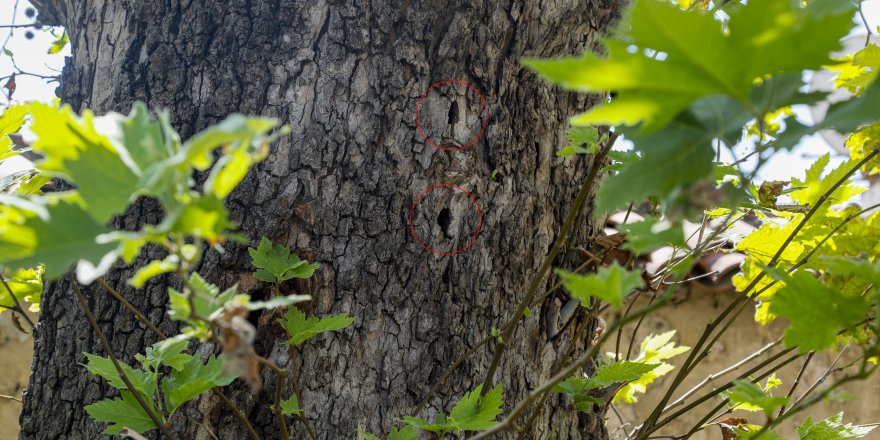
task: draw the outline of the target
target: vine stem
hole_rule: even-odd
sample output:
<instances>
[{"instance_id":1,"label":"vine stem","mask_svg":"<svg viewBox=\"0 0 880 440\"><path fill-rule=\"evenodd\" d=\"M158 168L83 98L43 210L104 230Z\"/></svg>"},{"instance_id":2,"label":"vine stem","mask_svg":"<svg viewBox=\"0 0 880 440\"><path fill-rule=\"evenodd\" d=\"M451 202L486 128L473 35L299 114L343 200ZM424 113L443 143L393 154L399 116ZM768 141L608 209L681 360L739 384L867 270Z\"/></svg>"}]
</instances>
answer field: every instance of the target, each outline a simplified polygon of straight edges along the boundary
<instances>
[{"instance_id":1,"label":"vine stem","mask_svg":"<svg viewBox=\"0 0 880 440\"><path fill-rule=\"evenodd\" d=\"M276 378L276 384L273 409L277 418L281 432L281 438L284 440L290 440L286 422L280 406L282 391L282 381L287 375L287 371L281 368L276 364L270 360L260 356L256 357L260 363L267 366L275 372Z\"/></svg>"},{"instance_id":2,"label":"vine stem","mask_svg":"<svg viewBox=\"0 0 880 440\"><path fill-rule=\"evenodd\" d=\"M742 295L732 301L717 317L707 324L706 328L684 363L674 378L666 392L640 429L637 433L636 439L643 440L654 430L653 426L656 422L675 391L685 378L708 353L711 348L739 315L747 302L757 296L763 289L755 293L751 292L768 273L764 269L743 291ZM880 153L880 149L874 149L842 176L825 192L819 198L785 240L766 266L769 268L776 267L783 253L809 220L840 186L844 184L854 173ZM707 345L706 343L718 327L732 312L732 315Z\"/></svg>"},{"instance_id":3,"label":"vine stem","mask_svg":"<svg viewBox=\"0 0 880 440\"><path fill-rule=\"evenodd\" d=\"M172 439L178 439L168 429L146 402L141 394L126 375L119 362L109 342L92 314L82 293L78 283L71 274L67 274L72 286L76 297L93 329L99 338L104 349L110 358L121 379L139 404L151 420L166 437Z\"/></svg>"},{"instance_id":4,"label":"vine stem","mask_svg":"<svg viewBox=\"0 0 880 440\"><path fill-rule=\"evenodd\" d=\"M549 270L555 258L568 240L570 232L580 212L581 208L591 191L598 176L601 165L617 138L616 134L610 133L607 138L605 144L593 158L590 170L581 187L569 211L561 229L558 237L533 279L526 294L520 302L513 315L513 324L507 327L502 334L501 340L497 343L492 360L483 382L482 392L484 396L491 387L496 372L507 346L518 326L519 321L524 315L525 310L531 303L532 299L536 294L541 282Z\"/></svg>"},{"instance_id":5,"label":"vine stem","mask_svg":"<svg viewBox=\"0 0 880 440\"><path fill-rule=\"evenodd\" d=\"M168 336L143 315L144 314L133 305L122 297L119 293L106 282L102 276L96 280L115 298L132 314L158 336L163 339L168 339ZM260 440L259 436L252 425L241 410L218 388L212 388L213 392L217 395L234 416L242 422L246 429L251 440Z\"/></svg>"}]
</instances>

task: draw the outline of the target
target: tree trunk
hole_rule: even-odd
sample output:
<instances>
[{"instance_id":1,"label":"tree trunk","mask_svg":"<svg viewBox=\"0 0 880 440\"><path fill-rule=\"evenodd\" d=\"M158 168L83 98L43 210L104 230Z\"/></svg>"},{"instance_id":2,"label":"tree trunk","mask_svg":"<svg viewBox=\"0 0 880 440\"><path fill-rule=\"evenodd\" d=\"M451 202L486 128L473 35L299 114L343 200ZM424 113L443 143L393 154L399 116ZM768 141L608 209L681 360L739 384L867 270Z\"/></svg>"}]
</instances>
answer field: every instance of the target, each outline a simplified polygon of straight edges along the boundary
<instances>
[{"instance_id":1,"label":"tree trunk","mask_svg":"<svg viewBox=\"0 0 880 440\"><path fill-rule=\"evenodd\" d=\"M411 410L452 361L509 318L552 243L587 169L585 158L560 160L552 153L563 144L567 118L590 105L590 100L554 89L519 64L521 57L575 54L591 49L620 9L620 0L347 1L233 0L228 1L36 0L42 22L62 24L70 32L73 54L63 72L60 98L78 109L127 112L136 99L153 108L167 108L184 138L233 112L279 117L293 132L273 145L271 154L228 199L233 217L254 244L264 235L321 264L310 287L289 287L314 296L310 309L317 315L346 312L357 318L349 329L310 340L297 358L304 410L321 439L355 438L358 426L380 435ZM65 281L47 286L37 332L33 370L21 417L21 439L97 439L104 426L88 418L82 407L113 393L107 385L81 367L83 351L105 355ZM449 183L469 191L483 213L480 235L468 249L453 255L434 254L420 245L409 230L409 211L419 194L430 187ZM495 378L503 382L507 409L548 376L569 335L548 342L546 324L539 316L553 305L546 304L522 325ZM478 219L472 203L459 191L447 185L425 195L415 209L413 230L424 244L442 252L459 248L471 241ZM157 339L98 287L90 286L85 292L114 349L127 361ZM183 438L209 438L206 428L222 439L247 438L242 425L210 394L187 407L171 428ZM607 438L601 415L572 417L565 401L553 397L526 438ZM252 278L245 246L230 245L227 253L207 252L199 273L224 288L238 282L240 290L259 296L262 286ZM242 408L264 438L278 438L278 427L269 407L276 384L272 371L264 370L264 389L256 394L238 382L225 391ZM139 292L124 285L134 269L122 266L107 279L167 332L176 328L165 314L169 278L160 278ZM491 358L491 344L466 362L419 416L429 418L481 383ZM257 352L287 367L290 361L281 331L267 313L259 319ZM459 83L444 83L428 94L420 108L421 130L442 148L459 148L475 136L486 121L485 135L466 149L448 152L427 144L416 125L415 108L423 91L445 79L465 80L486 99L488 120L474 91ZM126 229L161 217L155 206L143 201L117 223ZM575 234L575 242L592 233L585 210ZM295 438L307 438L301 422L290 419Z\"/></svg>"}]
</instances>

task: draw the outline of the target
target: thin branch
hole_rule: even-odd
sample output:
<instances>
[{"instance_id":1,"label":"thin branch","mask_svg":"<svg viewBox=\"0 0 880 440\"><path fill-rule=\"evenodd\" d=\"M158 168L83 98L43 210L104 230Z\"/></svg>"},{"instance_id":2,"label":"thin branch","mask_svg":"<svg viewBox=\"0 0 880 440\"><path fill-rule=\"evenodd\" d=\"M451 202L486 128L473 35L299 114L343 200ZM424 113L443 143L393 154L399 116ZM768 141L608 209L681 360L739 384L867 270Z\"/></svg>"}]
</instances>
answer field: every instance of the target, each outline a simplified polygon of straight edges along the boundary
<instances>
[{"instance_id":1,"label":"thin branch","mask_svg":"<svg viewBox=\"0 0 880 440\"><path fill-rule=\"evenodd\" d=\"M166 437L172 439L178 438L172 434L147 403L139 391L134 386L121 367L119 362L110 344L91 312L77 282L74 277L69 274L67 275L72 285L75 295L92 327L99 338L104 349L110 358L121 379L142 408L151 420Z\"/></svg>"},{"instance_id":2,"label":"thin branch","mask_svg":"<svg viewBox=\"0 0 880 440\"><path fill-rule=\"evenodd\" d=\"M865 27L867 33L865 42L864 47L869 47L871 39L873 34L870 26L863 11L863 6L864 0L860 0L858 4L858 13L862 22Z\"/></svg>"},{"instance_id":3,"label":"thin branch","mask_svg":"<svg viewBox=\"0 0 880 440\"><path fill-rule=\"evenodd\" d=\"M150 330L162 339L168 339L168 336L156 326L134 306L123 297L103 279L103 276L96 279L100 285L116 299L131 313L140 321L146 325Z\"/></svg>"},{"instance_id":4,"label":"thin branch","mask_svg":"<svg viewBox=\"0 0 880 440\"><path fill-rule=\"evenodd\" d=\"M497 343L492 360L483 382L482 393L488 392L491 387L496 372L507 346L516 330L520 319L536 294L542 280L549 270L556 256L562 249L569 237L569 233L579 215L583 204L592 190L604 160L617 138L616 134L610 133L605 144L593 158L592 165L577 195L559 232L559 236L533 279L525 296L520 302L513 315L514 323L503 331L501 340Z\"/></svg>"},{"instance_id":5,"label":"thin branch","mask_svg":"<svg viewBox=\"0 0 880 440\"><path fill-rule=\"evenodd\" d=\"M14 24L0 25L0 29L4 29L9 28L7 29L19 28L32 27L36 28L40 27L40 24L35 22L36 23L18 24Z\"/></svg>"},{"instance_id":6,"label":"thin branch","mask_svg":"<svg viewBox=\"0 0 880 440\"><path fill-rule=\"evenodd\" d=\"M233 414L237 418L244 424L249 435L252 440L260 440L259 436L243 412L218 388L214 388L215 394L219 396L226 406Z\"/></svg>"},{"instance_id":7,"label":"thin branch","mask_svg":"<svg viewBox=\"0 0 880 440\"><path fill-rule=\"evenodd\" d=\"M851 335L848 341L838 354L834 361L833 361L822 375L792 404L792 408L796 406L801 402L811 393L822 383L828 378L841 358L849 346L853 338Z\"/></svg>"},{"instance_id":8,"label":"thin branch","mask_svg":"<svg viewBox=\"0 0 880 440\"><path fill-rule=\"evenodd\" d=\"M281 432L281 438L284 440L290 440L286 421L282 412L280 403L282 399L282 381L287 375L287 371L281 368L270 360L263 357L258 356L258 361L262 364L267 366L275 372L276 378L276 384L273 409L279 424Z\"/></svg>"}]
</instances>

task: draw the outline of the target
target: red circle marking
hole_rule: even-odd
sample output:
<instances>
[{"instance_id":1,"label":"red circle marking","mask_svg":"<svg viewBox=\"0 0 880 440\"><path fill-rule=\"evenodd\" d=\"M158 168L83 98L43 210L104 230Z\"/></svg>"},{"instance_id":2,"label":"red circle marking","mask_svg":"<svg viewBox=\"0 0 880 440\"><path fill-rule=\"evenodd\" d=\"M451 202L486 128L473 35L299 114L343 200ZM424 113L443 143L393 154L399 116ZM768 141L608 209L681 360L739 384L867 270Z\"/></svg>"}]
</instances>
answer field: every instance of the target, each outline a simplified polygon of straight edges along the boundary
<instances>
[{"instance_id":1,"label":"red circle marking","mask_svg":"<svg viewBox=\"0 0 880 440\"><path fill-rule=\"evenodd\" d=\"M486 130L489 116L488 113L488 108L484 98L474 87L465 81L457 80L444 80L433 84L421 95L416 105L415 116L417 129L427 143L442 150L451 151L458 151L466 149L478 142ZM445 83L456 83L464 85L474 92L480 98L484 113L483 123L480 131L476 137L466 144L457 148L449 148L438 145L431 140L422 130L419 119L419 109L422 102L429 92L434 88Z\"/></svg>"},{"instance_id":2,"label":"red circle marking","mask_svg":"<svg viewBox=\"0 0 880 440\"><path fill-rule=\"evenodd\" d=\"M483 215L478 203L472 195L466 190L458 186L451 184L439 184L431 187L421 192L417 197L410 208L409 223L410 232L415 241L422 247L430 252L440 255L455 255L468 249L475 241L480 233L481 227L483 220ZM449 187L462 192L472 201L477 211L479 218L478 224L475 233L469 242L461 248L451 251L438 251L431 248L422 242L414 230L413 221L414 211L420 199L432 190L445 187Z\"/></svg>"}]
</instances>

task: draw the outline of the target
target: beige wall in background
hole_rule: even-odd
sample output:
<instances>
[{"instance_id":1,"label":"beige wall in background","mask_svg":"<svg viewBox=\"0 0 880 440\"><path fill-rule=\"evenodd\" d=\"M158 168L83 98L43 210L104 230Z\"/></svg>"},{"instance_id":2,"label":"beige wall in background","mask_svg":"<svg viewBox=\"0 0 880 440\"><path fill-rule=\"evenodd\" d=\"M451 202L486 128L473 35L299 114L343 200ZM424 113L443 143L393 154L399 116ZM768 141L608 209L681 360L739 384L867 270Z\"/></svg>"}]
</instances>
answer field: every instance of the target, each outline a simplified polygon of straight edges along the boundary
<instances>
[{"instance_id":1,"label":"beige wall in background","mask_svg":"<svg viewBox=\"0 0 880 440\"><path fill-rule=\"evenodd\" d=\"M11 321L9 312L4 312L0 317L0 394L21 397L21 391L26 386L30 372L30 365L33 351L33 341L30 335L23 334L14 327ZM6 398L0 398L0 439L15 439L18 435L20 403Z\"/></svg>"},{"instance_id":2,"label":"beige wall in background","mask_svg":"<svg viewBox=\"0 0 880 440\"><path fill-rule=\"evenodd\" d=\"M712 294L694 290L679 292L671 305L648 316L639 328L633 353L638 353L638 344L649 334L660 334L674 329L678 330L674 341L679 345L694 346L711 318L721 312L733 298L734 294ZM748 304L737 321L718 342L710 355L706 358L673 395L672 401L711 374L722 370L782 336L786 325L782 319L763 328L753 320L753 304ZM821 403L795 416L777 430L785 439L798 439L794 428L808 416L819 420L843 411L845 421L857 424L880 422L880 377L875 375L866 381L854 383L844 388L855 400ZM659 400L677 372L678 368L649 386L647 393L638 395L639 401L634 404L620 404L618 408L626 421L635 425L646 418ZM708 411L722 401L715 396L653 435L679 435L686 432L706 415ZM836 353L816 355L809 365L794 396L798 396L820 378L836 357ZM774 395L786 395L804 360L799 358L780 371L778 376L784 383L773 391ZM719 426L711 426L693 436L692 440L722 440ZM727 417L742 417L755 424L764 424L763 413L737 411ZM760 362L756 360L739 370L712 382L718 386ZM836 366L842 366L856 357L859 347L849 347ZM608 412L608 422L611 432L621 425L612 410ZM624 330L621 351L625 352L634 324ZM670 360L676 367L683 363L689 352ZM872 440L880 440L880 427L865 437ZM693 397L698 398L713 388L708 385ZM774 349L758 359L764 360L780 350ZM617 431L611 437L623 438L623 432ZM646 303L646 299L635 305L634 310ZM832 382L837 375L828 379L825 384ZM614 351L613 343L605 349Z\"/></svg>"}]
</instances>

